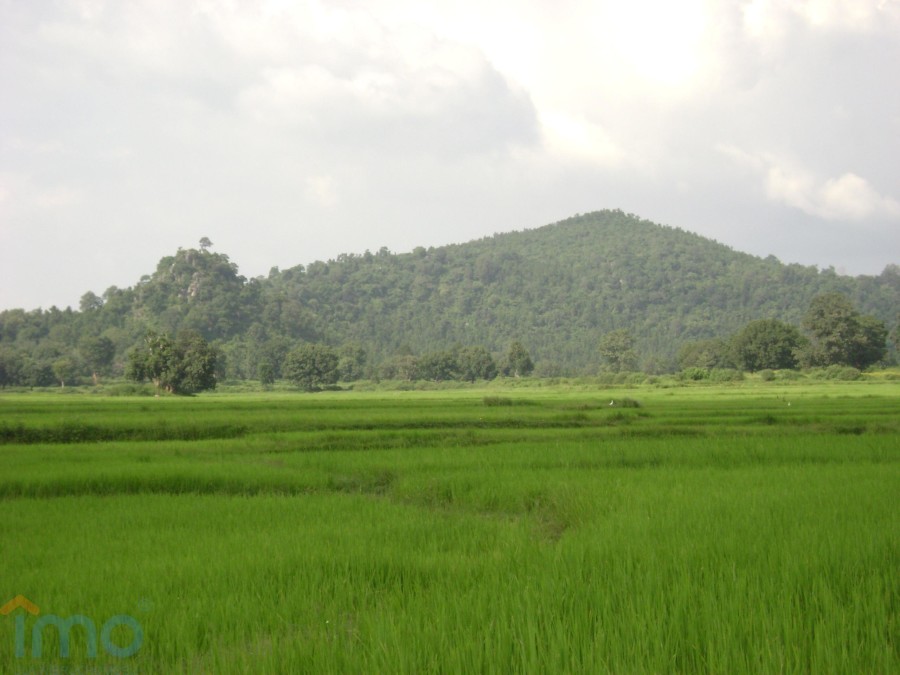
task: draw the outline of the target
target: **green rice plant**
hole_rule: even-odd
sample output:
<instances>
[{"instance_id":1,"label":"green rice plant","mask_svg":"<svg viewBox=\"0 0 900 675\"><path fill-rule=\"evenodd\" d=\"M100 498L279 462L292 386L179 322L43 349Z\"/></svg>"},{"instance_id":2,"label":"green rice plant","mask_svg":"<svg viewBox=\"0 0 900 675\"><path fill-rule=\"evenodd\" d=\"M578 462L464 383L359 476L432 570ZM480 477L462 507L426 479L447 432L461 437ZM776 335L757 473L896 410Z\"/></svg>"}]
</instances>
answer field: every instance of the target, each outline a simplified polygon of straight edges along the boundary
<instances>
[{"instance_id":1,"label":"green rice plant","mask_svg":"<svg viewBox=\"0 0 900 675\"><path fill-rule=\"evenodd\" d=\"M1 550L0 605L22 594L41 609L36 617L20 607L0 617L0 672L621 672L897 672L898 536L895 499L900 489L900 391L893 382L746 382L736 385L640 389L640 408L608 406L623 398L594 384L528 390L528 405L486 405L488 395L522 401L514 390L324 393L319 395L203 396L192 399L0 396L1 420L25 439L0 445ZM51 624L43 628L40 657L33 656L35 625L47 615L85 617L96 625L96 640L80 625L69 634L70 655L62 656L62 634ZM133 625L140 625L143 642L130 657L111 654L100 633L117 615L133 619L107 636L121 647L134 639ZM94 439L59 431L93 428ZM15 655L20 623L23 655ZM180 432L162 439L159 428Z\"/></svg>"}]
</instances>

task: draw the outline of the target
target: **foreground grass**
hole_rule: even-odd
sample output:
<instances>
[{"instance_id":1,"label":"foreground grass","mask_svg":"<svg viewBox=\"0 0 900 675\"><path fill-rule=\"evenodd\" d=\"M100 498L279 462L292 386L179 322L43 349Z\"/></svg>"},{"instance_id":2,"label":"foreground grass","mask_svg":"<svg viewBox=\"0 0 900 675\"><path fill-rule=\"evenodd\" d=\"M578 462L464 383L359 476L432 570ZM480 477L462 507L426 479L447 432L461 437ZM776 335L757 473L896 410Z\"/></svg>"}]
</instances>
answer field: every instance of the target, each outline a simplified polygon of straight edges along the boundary
<instances>
[{"instance_id":1,"label":"foreground grass","mask_svg":"<svg viewBox=\"0 0 900 675\"><path fill-rule=\"evenodd\" d=\"M626 407L621 393L571 390L249 397L143 400L0 398L6 445L0 445L1 551L0 604L20 593L40 605L42 614L87 615L99 625L114 614L132 614L144 629L143 645L131 658L87 657L80 627L73 630L71 657L61 659L53 630L47 628L42 658L14 656L14 617L0 617L0 672L112 669L116 672L897 672L897 643L900 398L897 385L627 392L641 407Z\"/></svg>"}]
</instances>

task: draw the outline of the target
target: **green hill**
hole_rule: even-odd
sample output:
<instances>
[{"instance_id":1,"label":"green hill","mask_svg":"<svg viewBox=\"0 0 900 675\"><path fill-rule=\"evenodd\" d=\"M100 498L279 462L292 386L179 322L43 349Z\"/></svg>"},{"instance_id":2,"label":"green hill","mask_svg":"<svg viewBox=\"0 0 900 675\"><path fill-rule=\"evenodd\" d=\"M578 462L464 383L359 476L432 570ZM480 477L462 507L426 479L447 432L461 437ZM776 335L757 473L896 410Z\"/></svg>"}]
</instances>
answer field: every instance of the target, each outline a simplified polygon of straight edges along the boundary
<instances>
[{"instance_id":1,"label":"green hill","mask_svg":"<svg viewBox=\"0 0 900 675\"><path fill-rule=\"evenodd\" d=\"M258 359L276 360L297 341L361 346L375 365L399 353L424 353L460 345L482 345L499 356L514 339L524 343L543 372L580 373L596 369L598 339L609 331L624 328L633 333L642 366L655 370L672 367L679 347L687 341L729 335L753 319L774 317L797 325L813 296L830 290L845 293L861 311L873 314L892 328L900 315L900 268L892 264L879 276L845 277L834 272L752 256L683 230L661 226L620 211L604 211L578 216L537 229L495 235L477 241L394 254L384 249L272 272L267 278L244 279L227 256L204 250L182 250L160 261L156 271L129 289L110 288L100 297L85 293L79 310L10 310L0 313L0 346L43 362L74 349L85 335L107 335L115 343L119 360L148 327L174 333L190 328L219 343L228 357L228 375L253 377Z\"/></svg>"}]
</instances>

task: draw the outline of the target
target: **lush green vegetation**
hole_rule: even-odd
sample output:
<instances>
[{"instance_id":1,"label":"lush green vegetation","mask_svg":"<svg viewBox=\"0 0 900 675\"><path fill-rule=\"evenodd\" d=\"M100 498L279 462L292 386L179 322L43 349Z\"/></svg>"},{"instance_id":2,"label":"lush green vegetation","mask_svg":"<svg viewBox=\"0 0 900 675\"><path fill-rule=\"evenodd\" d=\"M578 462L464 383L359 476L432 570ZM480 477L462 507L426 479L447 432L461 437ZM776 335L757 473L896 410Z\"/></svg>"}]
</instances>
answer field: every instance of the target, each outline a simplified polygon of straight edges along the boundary
<instances>
[{"instance_id":1,"label":"lush green vegetation","mask_svg":"<svg viewBox=\"0 0 900 675\"><path fill-rule=\"evenodd\" d=\"M678 351L685 343L726 338L755 320L770 319L798 327L815 297L831 292L843 293L864 318L869 315L894 331L900 314L900 268L891 264L880 275L852 278L823 270L746 255L699 236L652 223L615 210L583 215L535 230L502 234L469 243L393 254L385 249L271 272L267 278L245 279L228 256L210 251L211 242L163 258L155 271L130 288L84 293L79 309L7 310L0 313L0 386L11 381L30 386L46 386L124 372L128 351L142 343L148 329L172 337L194 330L220 349L220 379L279 379L287 354L305 342L329 345L351 367L363 354L368 377L406 374L414 354L442 373L440 357L456 346L490 352L499 370L514 341L523 344L539 376L595 374L605 358L605 339L627 337L628 347L616 366L654 373L675 370ZM836 354L827 341L815 340L815 365ZM867 319L858 326L859 334L874 335L878 328ZM740 352L752 365L758 361L753 350Z\"/></svg>"},{"instance_id":2,"label":"lush green vegetation","mask_svg":"<svg viewBox=\"0 0 900 675\"><path fill-rule=\"evenodd\" d=\"M143 644L133 657L86 657L83 629L72 629L70 657L61 660L55 629L45 628L42 659L14 656L15 616L0 616L0 672L101 669L136 672L897 672L900 662L897 644L900 548L896 496L900 491L900 388L894 380L791 382L753 379L739 384L598 388L592 385L547 386L546 382L445 391L135 398L36 394L0 395L0 550L3 554L0 605L20 593L38 605L42 614L85 615L100 625L114 615L131 614L143 629ZM122 647L134 636L119 627L111 639ZM28 650L36 617L26 617Z\"/></svg>"}]
</instances>

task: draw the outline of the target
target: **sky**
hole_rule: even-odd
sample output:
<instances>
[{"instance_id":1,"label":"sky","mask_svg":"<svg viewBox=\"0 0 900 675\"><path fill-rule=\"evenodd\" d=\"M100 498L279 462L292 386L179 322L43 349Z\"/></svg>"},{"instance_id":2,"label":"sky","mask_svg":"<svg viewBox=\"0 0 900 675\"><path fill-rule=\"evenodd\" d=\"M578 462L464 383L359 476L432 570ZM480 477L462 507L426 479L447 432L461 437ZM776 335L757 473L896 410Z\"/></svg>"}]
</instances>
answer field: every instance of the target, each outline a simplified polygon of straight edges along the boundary
<instances>
[{"instance_id":1,"label":"sky","mask_svg":"<svg viewBox=\"0 0 900 675\"><path fill-rule=\"evenodd\" d=\"M132 286L162 258L207 237L248 276L385 247L397 253L541 226L581 213L616 207L655 222L699 233L738 250L851 274L877 274L900 259L900 0L553 0L334 0L0 0L0 309L78 306L84 292Z\"/></svg>"}]
</instances>

